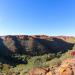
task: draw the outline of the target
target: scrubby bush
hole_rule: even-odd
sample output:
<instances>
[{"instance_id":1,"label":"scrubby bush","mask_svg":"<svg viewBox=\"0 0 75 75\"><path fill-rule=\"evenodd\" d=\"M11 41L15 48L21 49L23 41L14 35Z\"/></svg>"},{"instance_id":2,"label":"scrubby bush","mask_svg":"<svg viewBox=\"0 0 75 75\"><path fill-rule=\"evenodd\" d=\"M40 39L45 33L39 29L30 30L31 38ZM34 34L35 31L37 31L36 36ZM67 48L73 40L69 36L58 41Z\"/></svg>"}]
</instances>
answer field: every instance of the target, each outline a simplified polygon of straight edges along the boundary
<instances>
[{"instance_id":1,"label":"scrubby bush","mask_svg":"<svg viewBox=\"0 0 75 75\"><path fill-rule=\"evenodd\" d=\"M34 62L34 67L42 67L43 66L43 62L41 58L37 58Z\"/></svg>"},{"instance_id":2,"label":"scrubby bush","mask_svg":"<svg viewBox=\"0 0 75 75\"><path fill-rule=\"evenodd\" d=\"M51 54L51 53L47 55L46 61L48 61L54 58L55 58L55 54Z\"/></svg>"},{"instance_id":3,"label":"scrubby bush","mask_svg":"<svg viewBox=\"0 0 75 75\"><path fill-rule=\"evenodd\" d=\"M58 52L56 55L57 59L58 58L63 54L60 52Z\"/></svg>"},{"instance_id":4,"label":"scrubby bush","mask_svg":"<svg viewBox=\"0 0 75 75\"><path fill-rule=\"evenodd\" d=\"M2 70L0 70L4 73L8 73L11 67L11 66L7 64L3 64L2 66Z\"/></svg>"},{"instance_id":5,"label":"scrubby bush","mask_svg":"<svg viewBox=\"0 0 75 75\"><path fill-rule=\"evenodd\" d=\"M68 58L72 58L72 56L70 54L70 50L67 52L62 54L60 58L60 60L64 60Z\"/></svg>"},{"instance_id":6,"label":"scrubby bush","mask_svg":"<svg viewBox=\"0 0 75 75\"><path fill-rule=\"evenodd\" d=\"M51 60L49 64L51 67L58 66L61 64L61 60L57 58L53 58L55 59Z\"/></svg>"},{"instance_id":7,"label":"scrubby bush","mask_svg":"<svg viewBox=\"0 0 75 75\"><path fill-rule=\"evenodd\" d=\"M73 50L75 50L75 43L72 49Z\"/></svg>"},{"instance_id":8,"label":"scrubby bush","mask_svg":"<svg viewBox=\"0 0 75 75\"><path fill-rule=\"evenodd\" d=\"M28 63L28 59L30 59L30 57L26 55L14 54L10 57L14 60L12 61L14 61L18 62L22 64L22 63L27 64Z\"/></svg>"}]
</instances>

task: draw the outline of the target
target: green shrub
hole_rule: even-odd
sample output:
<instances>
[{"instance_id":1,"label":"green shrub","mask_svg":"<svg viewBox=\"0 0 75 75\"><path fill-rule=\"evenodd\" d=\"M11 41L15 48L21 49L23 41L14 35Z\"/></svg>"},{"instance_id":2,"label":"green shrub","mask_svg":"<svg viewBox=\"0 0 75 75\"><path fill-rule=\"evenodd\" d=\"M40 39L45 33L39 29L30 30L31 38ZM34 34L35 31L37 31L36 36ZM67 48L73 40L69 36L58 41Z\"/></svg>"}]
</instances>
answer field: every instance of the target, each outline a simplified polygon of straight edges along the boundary
<instances>
[{"instance_id":1,"label":"green shrub","mask_svg":"<svg viewBox=\"0 0 75 75\"><path fill-rule=\"evenodd\" d=\"M14 60L12 61L21 62L27 64L28 63L28 59L30 59L30 57L26 55L14 54L10 57Z\"/></svg>"},{"instance_id":2,"label":"green shrub","mask_svg":"<svg viewBox=\"0 0 75 75\"><path fill-rule=\"evenodd\" d=\"M60 53L59 51L56 56L58 58L62 55L61 51Z\"/></svg>"},{"instance_id":3,"label":"green shrub","mask_svg":"<svg viewBox=\"0 0 75 75\"><path fill-rule=\"evenodd\" d=\"M57 58L54 58L54 59L50 61L49 66L52 67L57 66L61 64L61 60Z\"/></svg>"},{"instance_id":4,"label":"green shrub","mask_svg":"<svg viewBox=\"0 0 75 75\"><path fill-rule=\"evenodd\" d=\"M43 62L41 58L37 58L34 62L34 67L42 67L43 66Z\"/></svg>"},{"instance_id":5,"label":"green shrub","mask_svg":"<svg viewBox=\"0 0 75 75\"><path fill-rule=\"evenodd\" d=\"M55 54L51 54L51 53L47 55L46 61L48 61L54 58L55 58Z\"/></svg>"},{"instance_id":6,"label":"green shrub","mask_svg":"<svg viewBox=\"0 0 75 75\"><path fill-rule=\"evenodd\" d=\"M5 73L9 72L9 71L11 67L10 65L4 64L3 64L2 68L2 72L6 72Z\"/></svg>"},{"instance_id":7,"label":"green shrub","mask_svg":"<svg viewBox=\"0 0 75 75\"><path fill-rule=\"evenodd\" d=\"M75 50L75 44L72 49L73 50Z\"/></svg>"}]
</instances>

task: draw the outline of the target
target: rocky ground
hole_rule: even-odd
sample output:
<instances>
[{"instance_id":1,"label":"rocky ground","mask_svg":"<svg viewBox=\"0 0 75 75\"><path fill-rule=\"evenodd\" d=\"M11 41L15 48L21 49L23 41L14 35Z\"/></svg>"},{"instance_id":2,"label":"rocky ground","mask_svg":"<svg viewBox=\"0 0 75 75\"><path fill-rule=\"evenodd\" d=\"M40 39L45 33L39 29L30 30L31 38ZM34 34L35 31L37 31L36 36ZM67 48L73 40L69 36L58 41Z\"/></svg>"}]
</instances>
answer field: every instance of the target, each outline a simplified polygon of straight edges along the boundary
<instances>
[{"instance_id":1,"label":"rocky ground","mask_svg":"<svg viewBox=\"0 0 75 75\"><path fill-rule=\"evenodd\" d=\"M29 71L28 75L75 75L75 58L73 59L67 59L62 62L61 65L55 68L49 69L51 68L35 68Z\"/></svg>"}]
</instances>

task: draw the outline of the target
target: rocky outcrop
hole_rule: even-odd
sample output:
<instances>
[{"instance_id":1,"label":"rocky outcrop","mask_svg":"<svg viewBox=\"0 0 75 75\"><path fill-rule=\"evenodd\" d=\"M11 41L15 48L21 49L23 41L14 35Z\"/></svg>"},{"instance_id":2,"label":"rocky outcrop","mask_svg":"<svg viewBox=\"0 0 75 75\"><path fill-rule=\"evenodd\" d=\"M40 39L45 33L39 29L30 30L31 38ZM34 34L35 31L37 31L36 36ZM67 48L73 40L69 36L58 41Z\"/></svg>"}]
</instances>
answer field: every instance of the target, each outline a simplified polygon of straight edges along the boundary
<instances>
[{"instance_id":1,"label":"rocky outcrop","mask_svg":"<svg viewBox=\"0 0 75 75\"><path fill-rule=\"evenodd\" d=\"M36 68L29 71L28 75L75 75L75 59L66 59L68 60L64 60L59 67L58 67L54 70L50 70L48 67L47 71L44 67L44 69L42 68Z\"/></svg>"},{"instance_id":2,"label":"rocky outcrop","mask_svg":"<svg viewBox=\"0 0 75 75\"><path fill-rule=\"evenodd\" d=\"M28 74L29 75L47 75L45 74L49 75L52 74L48 71L50 71L49 68L35 68L31 70L30 70Z\"/></svg>"},{"instance_id":3,"label":"rocky outcrop","mask_svg":"<svg viewBox=\"0 0 75 75\"><path fill-rule=\"evenodd\" d=\"M59 75L75 75L75 59L68 59L64 61L63 61L61 65L60 65L56 71L56 74Z\"/></svg>"}]
</instances>

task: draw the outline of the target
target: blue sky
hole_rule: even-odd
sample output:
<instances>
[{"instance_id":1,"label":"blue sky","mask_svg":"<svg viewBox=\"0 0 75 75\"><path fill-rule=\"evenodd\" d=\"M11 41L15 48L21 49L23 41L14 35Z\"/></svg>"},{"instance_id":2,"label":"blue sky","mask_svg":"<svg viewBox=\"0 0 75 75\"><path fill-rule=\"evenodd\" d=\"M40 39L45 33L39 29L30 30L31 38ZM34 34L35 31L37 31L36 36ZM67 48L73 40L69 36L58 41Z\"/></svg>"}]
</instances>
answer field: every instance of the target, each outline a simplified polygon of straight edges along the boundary
<instances>
[{"instance_id":1,"label":"blue sky","mask_svg":"<svg viewBox=\"0 0 75 75\"><path fill-rule=\"evenodd\" d=\"M48 35L74 35L75 37L75 0L0 0L0 35L16 35L20 34L33 35L43 34Z\"/></svg>"}]
</instances>

